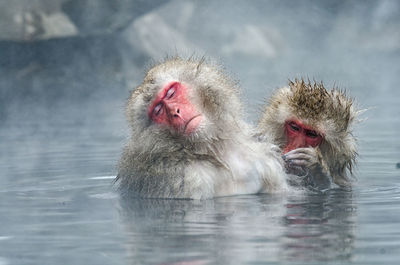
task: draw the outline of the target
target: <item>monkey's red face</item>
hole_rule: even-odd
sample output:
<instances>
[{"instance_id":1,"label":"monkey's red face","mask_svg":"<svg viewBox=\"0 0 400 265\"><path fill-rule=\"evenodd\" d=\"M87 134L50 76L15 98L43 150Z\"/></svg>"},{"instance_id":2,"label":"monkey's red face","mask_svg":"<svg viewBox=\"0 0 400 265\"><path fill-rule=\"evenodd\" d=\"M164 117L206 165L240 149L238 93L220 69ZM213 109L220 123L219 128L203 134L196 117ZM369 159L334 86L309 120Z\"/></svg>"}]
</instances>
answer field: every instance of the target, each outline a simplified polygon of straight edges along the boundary
<instances>
[{"instance_id":1,"label":"monkey's red face","mask_svg":"<svg viewBox=\"0 0 400 265\"><path fill-rule=\"evenodd\" d=\"M201 113L197 111L193 103L190 102L187 88L181 82L171 82L166 85L156 96L155 100L150 105L148 109L148 116L153 122L161 125L165 125L179 133L185 135L189 135L195 131L199 126L202 119Z\"/></svg>"},{"instance_id":2,"label":"monkey's red face","mask_svg":"<svg viewBox=\"0 0 400 265\"><path fill-rule=\"evenodd\" d=\"M309 147L316 147L320 145L323 139L323 135L319 132L311 127L305 125L297 120L290 120L286 121L285 125L286 145L283 151L284 154L290 151L298 148Z\"/></svg>"}]
</instances>

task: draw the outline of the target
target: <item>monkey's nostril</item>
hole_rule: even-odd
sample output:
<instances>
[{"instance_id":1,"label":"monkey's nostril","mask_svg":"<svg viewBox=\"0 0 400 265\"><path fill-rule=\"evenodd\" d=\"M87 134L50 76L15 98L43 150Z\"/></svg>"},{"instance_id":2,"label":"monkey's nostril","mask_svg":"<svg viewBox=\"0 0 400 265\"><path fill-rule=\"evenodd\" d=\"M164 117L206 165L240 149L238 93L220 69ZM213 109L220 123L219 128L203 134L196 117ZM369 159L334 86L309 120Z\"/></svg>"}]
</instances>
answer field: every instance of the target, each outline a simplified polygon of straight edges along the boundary
<instances>
[{"instance_id":1,"label":"monkey's nostril","mask_svg":"<svg viewBox=\"0 0 400 265\"><path fill-rule=\"evenodd\" d=\"M173 112L173 117L177 118L180 117L180 109L178 108L176 108L174 114Z\"/></svg>"}]
</instances>

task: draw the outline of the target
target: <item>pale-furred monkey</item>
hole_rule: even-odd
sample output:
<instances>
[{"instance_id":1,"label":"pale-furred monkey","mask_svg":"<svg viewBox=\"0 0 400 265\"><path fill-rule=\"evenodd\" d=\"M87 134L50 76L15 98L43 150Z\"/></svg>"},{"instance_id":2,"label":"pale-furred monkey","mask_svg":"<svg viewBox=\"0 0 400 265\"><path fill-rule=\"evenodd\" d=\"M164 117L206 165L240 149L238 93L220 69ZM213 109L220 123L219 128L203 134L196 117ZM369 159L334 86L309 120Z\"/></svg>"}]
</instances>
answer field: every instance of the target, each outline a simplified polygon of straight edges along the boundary
<instances>
[{"instance_id":1,"label":"pale-furred monkey","mask_svg":"<svg viewBox=\"0 0 400 265\"><path fill-rule=\"evenodd\" d=\"M351 183L350 177L357 154L356 140L352 133L352 127L360 111L356 111L352 99L348 98L343 92L334 88L330 91L326 90L322 83L313 83L297 79L293 82L289 80L289 86L278 89L269 101L259 122L258 129L262 137L270 138L272 142L280 146L283 151L283 155L288 173L304 177L305 184L324 189L329 187L332 181L338 185L349 187Z\"/></svg>"},{"instance_id":2,"label":"pale-furred monkey","mask_svg":"<svg viewBox=\"0 0 400 265\"><path fill-rule=\"evenodd\" d=\"M131 137L122 155L117 180L119 188L140 197L153 198L188 198L199 199L239 194L248 194L264 192L279 192L287 189L285 168L275 145L256 141L252 136L253 131L243 120L238 85L228 77L216 66L207 64L202 60L172 58L151 68L140 85L133 91L126 108L126 113L131 129Z\"/></svg>"}]
</instances>

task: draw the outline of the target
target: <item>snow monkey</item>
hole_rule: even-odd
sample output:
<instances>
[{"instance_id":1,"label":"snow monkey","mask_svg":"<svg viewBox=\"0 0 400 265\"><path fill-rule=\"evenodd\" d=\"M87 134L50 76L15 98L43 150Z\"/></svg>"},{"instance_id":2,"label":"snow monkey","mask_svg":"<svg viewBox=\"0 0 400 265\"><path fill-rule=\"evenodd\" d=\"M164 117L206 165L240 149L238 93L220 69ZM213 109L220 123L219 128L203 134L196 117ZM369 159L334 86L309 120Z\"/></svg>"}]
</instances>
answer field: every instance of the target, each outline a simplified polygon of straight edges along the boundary
<instances>
[{"instance_id":1,"label":"snow monkey","mask_svg":"<svg viewBox=\"0 0 400 265\"><path fill-rule=\"evenodd\" d=\"M352 173L352 169L357 155L356 140L352 133L352 127L359 112L355 110L352 99L348 98L342 91L334 88L330 91L326 90L322 82L318 83L296 79L294 82L289 81L289 86L277 90L266 107L257 128L263 137L268 137L283 149L283 155L288 173L299 176L304 176L305 184L324 189L330 187L331 181L340 186L350 186L351 181L349 177Z\"/></svg>"},{"instance_id":2,"label":"snow monkey","mask_svg":"<svg viewBox=\"0 0 400 265\"><path fill-rule=\"evenodd\" d=\"M155 198L185 198L200 199L230 195L285 191L287 188L284 164L276 146L269 143L256 141L252 136L254 132L243 120L238 85L222 72L218 66L205 63L203 60L172 58L151 68L147 73L142 83L132 93L126 108L126 113L131 129L131 137L122 155L117 180L119 188L140 197Z\"/></svg>"}]
</instances>

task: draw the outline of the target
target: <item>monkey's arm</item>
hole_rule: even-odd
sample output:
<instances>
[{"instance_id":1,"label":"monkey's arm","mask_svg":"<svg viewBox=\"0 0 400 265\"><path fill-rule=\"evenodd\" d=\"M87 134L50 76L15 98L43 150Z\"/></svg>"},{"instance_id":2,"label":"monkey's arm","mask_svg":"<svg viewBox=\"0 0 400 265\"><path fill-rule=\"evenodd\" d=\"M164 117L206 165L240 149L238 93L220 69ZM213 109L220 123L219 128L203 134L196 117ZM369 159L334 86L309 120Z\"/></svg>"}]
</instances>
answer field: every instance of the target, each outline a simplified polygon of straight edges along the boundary
<instances>
[{"instance_id":1,"label":"monkey's arm","mask_svg":"<svg viewBox=\"0 0 400 265\"><path fill-rule=\"evenodd\" d=\"M305 177L304 181L306 185L310 185L316 188L321 189L325 189L331 187L331 177L324 162L321 154L314 148L309 147L307 148L301 148L295 149L282 156L285 162L288 173L296 175Z\"/></svg>"}]
</instances>

